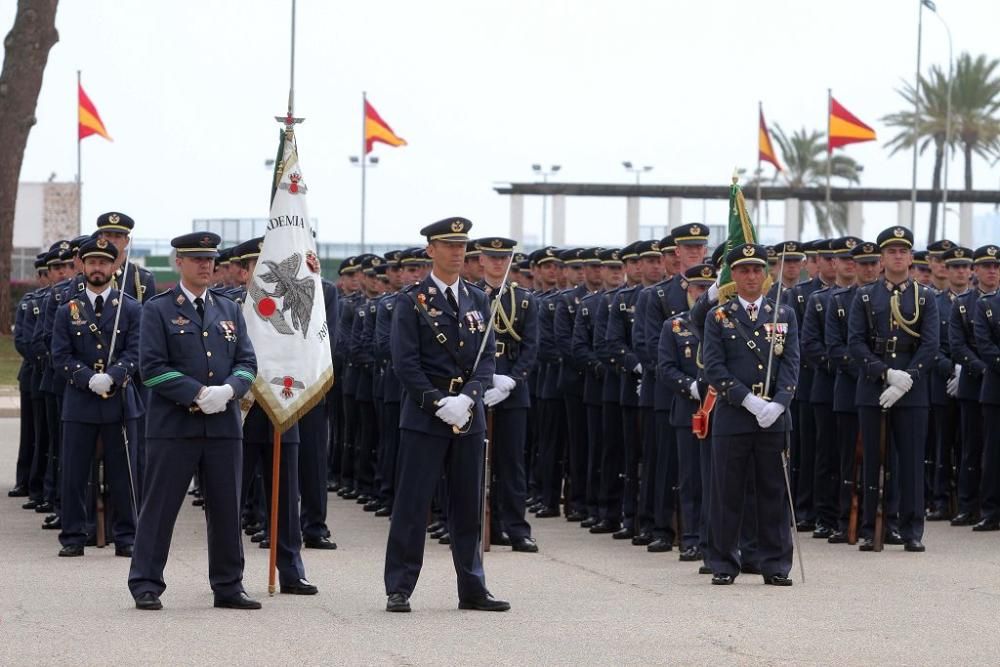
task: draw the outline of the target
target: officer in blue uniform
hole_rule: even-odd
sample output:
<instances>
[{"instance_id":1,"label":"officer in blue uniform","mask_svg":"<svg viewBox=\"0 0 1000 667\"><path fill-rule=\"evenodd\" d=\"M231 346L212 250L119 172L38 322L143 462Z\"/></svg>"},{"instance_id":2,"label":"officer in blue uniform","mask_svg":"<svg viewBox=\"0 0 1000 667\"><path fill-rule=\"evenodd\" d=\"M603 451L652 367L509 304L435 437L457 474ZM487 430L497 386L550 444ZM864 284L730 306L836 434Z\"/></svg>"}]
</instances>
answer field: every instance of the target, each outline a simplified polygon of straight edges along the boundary
<instances>
[{"instance_id":1,"label":"officer in blue uniform","mask_svg":"<svg viewBox=\"0 0 1000 667\"><path fill-rule=\"evenodd\" d=\"M113 288L120 289L124 284L124 292L135 299L137 303L141 305L148 299L156 294L155 280L153 274L148 270L129 261L128 266L117 265L112 281ZM108 212L99 216L97 220L97 229L95 234L98 238L102 238L115 245L119 252L119 261L124 262L126 248L130 241L130 235L134 229L135 223L131 217L123 213L117 212Z\"/></svg>"},{"instance_id":2,"label":"officer in blue uniform","mask_svg":"<svg viewBox=\"0 0 1000 667\"><path fill-rule=\"evenodd\" d=\"M527 415L530 404L528 385L529 375L537 357L538 337L538 307L531 292L508 280L494 318L495 356L496 371L484 396L484 403L493 413L492 450L491 468L497 483L491 488L491 542L498 543L494 536L507 535L506 541L515 552L538 552L538 547L531 535L531 526L525 519L526 484L525 457L527 434ZM516 240L500 237L489 237L476 240L484 277L478 286L484 290L492 306L500 293L507 265L511 260Z\"/></svg>"},{"instance_id":3,"label":"officer in blue uniform","mask_svg":"<svg viewBox=\"0 0 1000 667\"><path fill-rule=\"evenodd\" d=\"M913 238L911 230L897 226L883 230L877 237L885 273L877 282L859 288L851 307L848 342L849 353L860 361L857 391L858 419L864 450L864 513L859 550L872 551L879 490L880 423L883 419L887 461L894 461L896 469L890 471L898 488L899 532L906 551L923 552L924 503L923 462L928 424L929 390L928 380L938 351L940 328L933 291L908 278Z\"/></svg>"},{"instance_id":4,"label":"officer in blue uniform","mask_svg":"<svg viewBox=\"0 0 1000 667\"><path fill-rule=\"evenodd\" d=\"M160 596L166 587L163 577L174 525L194 471L201 471L208 529L209 577L217 608L260 609L260 603L248 597L242 587L243 554L240 536L240 480L242 465L242 426L238 399L248 392L256 375L256 359L239 306L228 299L212 294L208 289L220 237L209 232L195 232L172 239L180 280L176 287L153 297L143 309L140 342L140 372L144 385L153 389L147 411L147 447L146 492L139 516L132 562L128 583L138 609L161 610Z\"/></svg>"},{"instance_id":5,"label":"officer in blue uniform","mask_svg":"<svg viewBox=\"0 0 1000 667\"><path fill-rule=\"evenodd\" d=\"M54 277L49 269L48 260L53 251L41 252L35 264L37 270L45 275L45 284L33 293L26 312L24 322L25 336L22 343L30 360L30 376L27 380L30 391L34 431L33 451L28 480L28 500L22 505L22 509L33 510L44 501L44 476L50 437L44 397L41 387L42 372L47 362L47 355L44 347L39 348L34 345L35 331L43 321L43 309L46 297L51 293Z\"/></svg>"},{"instance_id":6,"label":"officer in blue uniform","mask_svg":"<svg viewBox=\"0 0 1000 667\"><path fill-rule=\"evenodd\" d=\"M132 487L126 438L134 439L136 420L141 413L142 406L132 380L138 366L140 307L131 297L124 296L109 286L118 249L102 238L85 242L79 250L86 276L86 288L82 295L74 295L58 308L53 329L52 364L56 372L67 381L62 403L63 451L61 466L61 557L83 556L87 536L87 492L98 439L102 442L104 466L114 510L113 530L116 556L131 557L135 528L135 499ZM116 313L119 309L117 332L115 336Z\"/></svg>"},{"instance_id":7,"label":"officer in blue uniform","mask_svg":"<svg viewBox=\"0 0 1000 667\"><path fill-rule=\"evenodd\" d=\"M986 368L983 374L981 399L984 422L983 464L981 492L982 496L981 506L982 518L972 529L978 532L991 532L1000 530L1000 300L997 296L997 289L1000 284L1000 246L989 244L976 249L974 253L974 269L978 284L977 289L983 293L975 302L974 326L980 359Z\"/></svg>"},{"instance_id":8,"label":"officer in blue uniform","mask_svg":"<svg viewBox=\"0 0 1000 667\"><path fill-rule=\"evenodd\" d=\"M494 376L496 345L488 330L489 303L484 291L460 279L471 222L458 216L427 225L420 231L428 240L427 252L434 262L432 272L426 279L402 293L395 308L391 338L393 364L406 392L401 408L396 497L390 525L385 562L386 611L410 612L410 599L422 567L426 521L436 485L444 473L448 492L448 528L458 587L459 608L487 611L507 611L510 604L493 598L487 590L480 551L480 536L485 419L482 395ZM481 357L477 358L485 336L487 340Z\"/></svg>"},{"instance_id":9,"label":"officer in blue uniform","mask_svg":"<svg viewBox=\"0 0 1000 667\"><path fill-rule=\"evenodd\" d=\"M793 310L785 305L777 306L762 293L767 263L765 246L744 243L726 254L737 291L735 298L712 309L706 319L702 352L706 379L720 394L712 427L713 471L709 565L714 572L712 584L732 585L742 566L739 544L744 495L749 471L753 469L755 482L758 551L756 556L766 585L791 586L788 576L792 560L792 543L787 508L782 456L791 422L788 409L795 392L799 368L798 324Z\"/></svg>"},{"instance_id":10,"label":"officer in blue uniform","mask_svg":"<svg viewBox=\"0 0 1000 667\"><path fill-rule=\"evenodd\" d=\"M354 333L354 325L358 309L362 307L366 297L360 286L363 279L362 263L373 255L365 254L354 257L348 267L342 267L345 275L350 275L359 289L342 299L336 347L335 368L339 365L343 367L341 389L343 425L343 433L341 445L340 468L341 473L340 488L337 492L342 498L355 500L361 495L356 477L357 440L360 430L356 401L360 383L360 369L354 364L353 357L355 344Z\"/></svg>"}]
</instances>

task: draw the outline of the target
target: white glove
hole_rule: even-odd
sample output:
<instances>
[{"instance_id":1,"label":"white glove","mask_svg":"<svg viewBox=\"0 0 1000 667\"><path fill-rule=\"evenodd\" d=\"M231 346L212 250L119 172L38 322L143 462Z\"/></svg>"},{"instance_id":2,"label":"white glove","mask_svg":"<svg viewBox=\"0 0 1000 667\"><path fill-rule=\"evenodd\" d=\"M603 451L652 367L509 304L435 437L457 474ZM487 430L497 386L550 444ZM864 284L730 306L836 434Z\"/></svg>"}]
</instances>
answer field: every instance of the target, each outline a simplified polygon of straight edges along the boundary
<instances>
[{"instance_id":1,"label":"white glove","mask_svg":"<svg viewBox=\"0 0 1000 667\"><path fill-rule=\"evenodd\" d=\"M710 302L714 302L718 301L719 287L717 279L708 289L707 292L708 298Z\"/></svg>"},{"instance_id":2,"label":"white glove","mask_svg":"<svg viewBox=\"0 0 1000 667\"><path fill-rule=\"evenodd\" d=\"M484 404L488 407L492 407L502 402L509 396L509 392L493 387L485 391L484 396Z\"/></svg>"},{"instance_id":3,"label":"white glove","mask_svg":"<svg viewBox=\"0 0 1000 667\"><path fill-rule=\"evenodd\" d=\"M643 368L641 363L637 363L633 369L633 372L638 375L641 375L643 372Z\"/></svg>"},{"instance_id":4,"label":"white glove","mask_svg":"<svg viewBox=\"0 0 1000 667\"><path fill-rule=\"evenodd\" d=\"M104 395L109 392L114 383L113 379L109 374L103 373L98 373L91 376L89 383L89 387L92 392L99 395Z\"/></svg>"},{"instance_id":5,"label":"white glove","mask_svg":"<svg viewBox=\"0 0 1000 667\"><path fill-rule=\"evenodd\" d=\"M946 384L946 394L952 397L956 397L962 369L961 364L956 364L955 366L953 375L949 378Z\"/></svg>"},{"instance_id":6,"label":"white glove","mask_svg":"<svg viewBox=\"0 0 1000 667\"><path fill-rule=\"evenodd\" d=\"M446 396L438 401L439 408L435 414L439 419L452 426L459 428L463 427L471 418L471 414L470 410L473 404L473 400L469 396L462 394L454 396Z\"/></svg>"},{"instance_id":7,"label":"white glove","mask_svg":"<svg viewBox=\"0 0 1000 667\"><path fill-rule=\"evenodd\" d=\"M516 381L510 376L494 374L492 377L492 386L506 392L509 394L516 386Z\"/></svg>"},{"instance_id":8,"label":"white glove","mask_svg":"<svg viewBox=\"0 0 1000 667\"><path fill-rule=\"evenodd\" d=\"M233 398L234 392L233 387L227 384L205 387L201 395L195 401L198 406L204 414L215 414L225 410L229 400Z\"/></svg>"},{"instance_id":9,"label":"white glove","mask_svg":"<svg viewBox=\"0 0 1000 667\"><path fill-rule=\"evenodd\" d=\"M757 421L761 428L767 428L774 424L777 420L784 412L785 408L782 404L774 402L765 402L765 406L757 416Z\"/></svg>"},{"instance_id":10,"label":"white glove","mask_svg":"<svg viewBox=\"0 0 1000 667\"><path fill-rule=\"evenodd\" d=\"M898 387L894 386L890 386L879 396L879 403L883 409L890 409L905 393L905 391Z\"/></svg>"},{"instance_id":11,"label":"white glove","mask_svg":"<svg viewBox=\"0 0 1000 667\"><path fill-rule=\"evenodd\" d=\"M637 396L641 396L642 384L642 383L641 379L637 381L636 386L636 392Z\"/></svg>"},{"instance_id":12,"label":"white glove","mask_svg":"<svg viewBox=\"0 0 1000 667\"><path fill-rule=\"evenodd\" d=\"M888 369L886 372L886 379L888 384L892 386L900 389L905 393L911 389L913 382L912 377L906 371L894 369Z\"/></svg>"},{"instance_id":13,"label":"white glove","mask_svg":"<svg viewBox=\"0 0 1000 667\"><path fill-rule=\"evenodd\" d=\"M692 381L689 387L689 392L691 396L695 400L700 400L700 395L698 387L697 381Z\"/></svg>"},{"instance_id":14,"label":"white glove","mask_svg":"<svg viewBox=\"0 0 1000 667\"><path fill-rule=\"evenodd\" d=\"M750 393L748 393L740 404L752 414L758 417L760 416L764 408L767 406L768 402Z\"/></svg>"}]
</instances>

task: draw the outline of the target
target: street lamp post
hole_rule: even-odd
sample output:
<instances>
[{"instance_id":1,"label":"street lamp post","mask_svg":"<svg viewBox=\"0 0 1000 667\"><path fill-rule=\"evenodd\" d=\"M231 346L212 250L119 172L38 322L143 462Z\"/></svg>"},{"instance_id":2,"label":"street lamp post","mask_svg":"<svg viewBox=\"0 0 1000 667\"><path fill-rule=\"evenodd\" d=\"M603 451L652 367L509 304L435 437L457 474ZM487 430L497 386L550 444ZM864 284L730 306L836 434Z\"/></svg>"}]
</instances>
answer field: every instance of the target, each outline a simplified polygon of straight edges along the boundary
<instances>
[{"instance_id":1,"label":"street lamp post","mask_svg":"<svg viewBox=\"0 0 1000 667\"><path fill-rule=\"evenodd\" d=\"M911 204L910 231L915 231L916 196L917 186L918 138L919 114L919 100L921 65L922 19L922 12L924 7L934 8L933 0L918 0L918 31L916 72L914 92L913 142L911 192Z\"/></svg>"},{"instance_id":2,"label":"street lamp post","mask_svg":"<svg viewBox=\"0 0 1000 667\"><path fill-rule=\"evenodd\" d=\"M635 165L630 161L623 161L622 164L626 170L626 171L635 175L635 182L638 187L640 184L642 174L650 172L653 168L653 166L647 165L641 166ZM639 214L638 203L638 197L636 200L636 213L637 219ZM638 230L638 219L636 223Z\"/></svg>"},{"instance_id":3,"label":"street lamp post","mask_svg":"<svg viewBox=\"0 0 1000 667\"><path fill-rule=\"evenodd\" d=\"M544 184L548 182L548 177L560 171L562 165L551 165L548 169L544 169L541 164L536 163L532 165L532 169L536 174L541 175ZM543 195L542 204L542 223L541 246L546 246L547 222L547 195Z\"/></svg>"},{"instance_id":4,"label":"street lamp post","mask_svg":"<svg viewBox=\"0 0 1000 667\"><path fill-rule=\"evenodd\" d=\"M365 236L366 186L364 177L362 178L361 199L361 232L360 237L361 253L364 253L366 245ZM373 168L378 166L380 159L376 156L367 156L366 162L357 156L349 156L349 161L353 166L362 168L363 177L365 168Z\"/></svg>"},{"instance_id":5,"label":"street lamp post","mask_svg":"<svg viewBox=\"0 0 1000 667\"><path fill-rule=\"evenodd\" d=\"M949 67L946 106L945 138L944 143L944 167L942 193L942 209L947 211L948 197L948 188L949 156L951 133L951 120L952 96L954 76L953 44L950 29L947 23L936 9L932 1L927 7L932 10L945 29L948 40L949 56ZM946 237L944 223L946 219L943 213L941 236ZM929 242L934 240L929 238Z\"/></svg>"}]
</instances>

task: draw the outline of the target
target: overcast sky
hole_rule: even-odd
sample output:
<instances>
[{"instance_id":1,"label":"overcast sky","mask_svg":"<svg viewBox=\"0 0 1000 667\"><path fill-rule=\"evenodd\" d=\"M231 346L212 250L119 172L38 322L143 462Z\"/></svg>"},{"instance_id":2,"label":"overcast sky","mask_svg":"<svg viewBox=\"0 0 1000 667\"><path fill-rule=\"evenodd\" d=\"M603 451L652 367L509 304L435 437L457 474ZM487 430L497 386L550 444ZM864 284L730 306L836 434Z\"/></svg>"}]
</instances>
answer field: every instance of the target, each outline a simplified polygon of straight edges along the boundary
<instances>
[{"instance_id":1,"label":"overcast sky","mask_svg":"<svg viewBox=\"0 0 1000 667\"><path fill-rule=\"evenodd\" d=\"M347 160L361 150L361 90L409 146L375 146L382 164L368 175L368 241L409 243L422 225L449 215L465 215L475 222L474 233L507 233L509 201L492 190L494 182L533 181L530 163L560 164L562 181L627 182L622 160L655 167L642 182L725 185L735 167L755 168L758 99L771 125L825 129L828 86L847 108L878 131L880 140L843 149L864 165L863 186L910 187L910 153L889 157L882 145L892 134L878 119L902 106L895 89L914 76L918 0L756 1L555 0L459 1L299 0L295 114L306 117L297 134L312 216L319 220L321 241L358 241L361 175ZM22 171L21 180L73 180L76 172L76 69L115 142L90 137L83 142L84 232L102 211L120 209L137 219L137 238L164 238L189 231L193 217L267 217L270 176L263 163L275 153L278 126L272 117L285 111L289 78L290 1L62 1L56 21L61 41L52 49ZM953 32L955 55L964 50L999 57L1000 2L993 0L939 0L936 5ZM568 201L568 244L618 243L624 239L625 201L583 198ZM923 64L948 66L947 36L940 20L924 11ZM684 221L723 222L725 205L686 202ZM866 205L866 236L896 221L895 205ZM643 200L642 224L665 224L668 204L662 200ZM977 159L975 187L998 188L1000 170ZM526 234L537 234L542 209L537 198L526 205ZM920 161L919 185L930 187L931 152ZM3 30L13 23L15 2L0 3ZM962 187L961 160L952 162L951 186ZM770 206L771 222L781 222L781 205Z\"/></svg>"}]
</instances>

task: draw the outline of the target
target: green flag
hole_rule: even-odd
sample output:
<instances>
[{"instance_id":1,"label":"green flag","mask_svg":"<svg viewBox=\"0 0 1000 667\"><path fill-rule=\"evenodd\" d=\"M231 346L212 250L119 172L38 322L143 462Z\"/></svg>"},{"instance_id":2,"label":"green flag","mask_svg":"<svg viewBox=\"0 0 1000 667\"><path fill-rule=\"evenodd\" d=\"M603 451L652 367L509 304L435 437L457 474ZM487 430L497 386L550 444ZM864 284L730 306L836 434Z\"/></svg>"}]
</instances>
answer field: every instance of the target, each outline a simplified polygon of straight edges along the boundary
<instances>
[{"instance_id":1,"label":"green flag","mask_svg":"<svg viewBox=\"0 0 1000 667\"><path fill-rule=\"evenodd\" d=\"M746 209L744 196L735 176L730 190L729 207L729 217L723 264L718 278L720 303L726 301L736 293L736 287L733 281L729 264L725 258L732 249L746 243L757 243L756 233ZM766 292L772 282L769 276L765 281L764 288Z\"/></svg>"}]
</instances>

